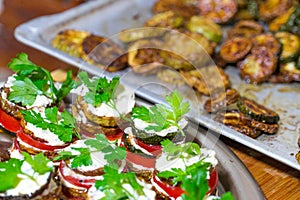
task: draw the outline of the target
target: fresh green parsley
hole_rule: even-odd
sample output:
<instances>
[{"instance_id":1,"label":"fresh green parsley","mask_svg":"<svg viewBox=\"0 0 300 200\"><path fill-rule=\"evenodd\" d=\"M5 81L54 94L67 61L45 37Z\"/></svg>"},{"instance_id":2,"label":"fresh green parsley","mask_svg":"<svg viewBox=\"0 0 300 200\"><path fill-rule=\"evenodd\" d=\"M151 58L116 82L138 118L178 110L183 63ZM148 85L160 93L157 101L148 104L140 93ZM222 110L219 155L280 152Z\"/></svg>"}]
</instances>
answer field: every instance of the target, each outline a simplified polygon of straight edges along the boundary
<instances>
[{"instance_id":1,"label":"fresh green parsley","mask_svg":"<svg viewBox=\"0 0 300 200\"><path fill-rule=\"evenodd\" d=\"M72 80L72 72L70 71L68 72L66 81L62 83L62 86L59 90L55 87L54 82L49 71L41 67L36 65L29 60L27 54L22 53L16 56L18 57L12 59L8 66L11 69L17 74L13 77L16 79L13 83L12 89L8 97L9 100L16 103L19 103L23 106L31 106L35 101L38 95L43 95L53 100L53 103L59 104L64 97L70 92L70 90L76 86L75 81Z\"/></svg>"},{"instance_id":2,"label":"fresh green parsley","mask_svg":"<svg viewBox=\"0 0 300 200\"><path fill-rule=\"evenodd\" d=\"M23 116L26 122L34 124L36 127L41 128L44 130L48 129L52 132L57 135L60 140L64 142L71 142L73 138L73 135L75 135L79 138L80 138L75 125L75 120L74 118L68 111L64 110L61 114L58 110L58 108L54 106L55 107L47 108L45 110L45 117L43 117L41 113L34 110L23 110L19 111L23 114Z\"/></svg>"},{"instance_id":3,"label":"fresh green parsley","mask_svg":"<svg viewBox=\"0 0 300 200\"><path fill-rule=\"evenodd\" d=\"M103 179L101 180L97 180L95 184L95 187L105 193L105 197L101 198L101 200L109 200L124 199L128 199L130 196L133 200L134 198L132 191L125 190L127 189L122 185L127 184L131 185L135 192L139 195L145 195L142 187L137 181L136 176L135 178L135 173L131 172L123 173L119 173L117 169L112 168L108 166L104 166L104 172Z\"/></svg>"},{"instance_id":4,"label":"fresh green parsley","mask_svg":"<svg viewBox=\"0 0 300 200\"><path fill-rule=\"evenodd\" d=\"M25 152L22 152L23 156L24 156L24 160L21 160L13 158L6 162L0 162L0 180L5 180L0 185L0 192L4 192L8 190L16 187L22 179L17 175L21 174L24 175L34 181L35 181L34 174L25 174L21 169L22 166L24 162L25 161L31 165L33 170L38 174L42 175L53 170L53 166L48 163L52 162L41 153L36 155L32 157L32 156Z\"/></svg>"},{"instance_id":5,"label":"fresh green parsley","mask_svg":"<svg viewBox=\"0 0 300 200\"><path fill-rule=\"evenodd\" d=\"M195 156L199 156L201 152L200 147L197 143L191 142L187 142L182 144L176 145L172 142L169 140L165 140L161 142L161 144L163 148L163 152L168 154L167 158L170 160L179 158L184 159Z\"/></svg>"},{"instance_id":6,"label":"fresh green parsley","mask_svg":"<svg viewBox=\"0 0 300 200\"><path fill-rule=\"evenodd\" d=\"M153 106L152 105L149 109L144 106L138 107L133 108L132 113L132 118L136 119L140 119L150 124L146 129L147 130L153 130L157 132L161 131L171 126L176 126L181 133L184 134L181 128L178 124L178 122L184 115L188 113L190 109L190 105L189 102L183 102L183 98L179 93L178 91L174 91L170 96L166 95L166 100L170 108L170 109L166 106L161 104L157 104Z\"/></svg>"},{"instance_id":7,"label":"fresh green parsley","mask_svg":"<svg viewBox=\"0 0 300 200\"><path fill-rule=\"evenodd\" d=\"M110 81L108 81L106 77L94 78L90 79L87 73L88 72L80 72L78 75L79 79L79 83L76 85L79 85L83 83L88 89L88 91L84 97L85 101L91 104L96 107L100 105L102 104L100 103L105 103L115 109L114 96L115 91L119 84L119 77L115 77Z\"/></svg>"},{"instance_id":8,"label":"fresh green parsley","mask_svg":"<svg viewBox=\"0 0 300 200\"><path fill-rule=\"evenodd\" d=\"M124 160L126 156L126 149L123 147L116 146L115 144L109 142L105 136L104 134L96 134L94 139L88 139L84 142L87 147L85 148L71 148L79 152L79 154L74 154L70 151L64 151L60 152L58 156L54 158L55 162L57 160L66 160L73 159L71 163L71 167L73 168L77 168L81 166L88 166L92 164L92 161L91 154L97 152L102 152L105 154L104 159L108 162L110 167L118 169L117 161Z\"/></svg>"}]
</instances>

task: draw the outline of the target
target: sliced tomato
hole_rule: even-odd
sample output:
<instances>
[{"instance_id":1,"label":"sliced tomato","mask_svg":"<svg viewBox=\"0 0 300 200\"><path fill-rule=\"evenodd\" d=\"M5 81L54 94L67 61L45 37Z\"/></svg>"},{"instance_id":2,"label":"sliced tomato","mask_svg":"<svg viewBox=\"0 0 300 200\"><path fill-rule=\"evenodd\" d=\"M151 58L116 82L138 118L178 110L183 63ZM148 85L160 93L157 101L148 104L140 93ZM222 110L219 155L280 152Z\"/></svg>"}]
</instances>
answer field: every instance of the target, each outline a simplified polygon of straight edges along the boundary
<instances>
[{"instance_id":1,"label":"sliced tomato","mask_svg":"<svg viewBox=\"0 0 300 200\"><path fill-rule=\"evenodd\" d=\"M17 137L25 143L41 150L53 151L57 149L61 149L69 145L70 144L68 144L61 146L55 146L49 145L43 142L36 140L29 135L25 133L23 133L25 132L21 129L17 131Z\"/></svg>"},{"instance_id":2,"label":"sliced tomato","mask_svg":"<svg viewBox=\"0 0 300 200\"><path fill-rule=\"evenodd\" d=\"M0 125L7 130L11 132L16 133L17 131L21 129L20 121L15 118L12 116L8 114L0 108Z\"/></svg>"},{"instance_id":3,"label":"sliced tomato","mask_svg":"<svg viewBox=\"0 0 300 200\"><path fill-rule=\"evenodd\" d=\"M162 189L171 197L174 197L176 200L176 198L181 196L185 191L179 187L169 185L160 180L159 177L158 178L154 172L153 179L153 181ZM210 175L210 179L208 180L208 184L210 189L207 193L207 194L211 194L216 188L218 183L218 174L215 168L212 173Z\"/></svg>"},{"instance_id":4,"label":"sliced tomato","mask_svg":"<svg viewBox=\"0 0 300 200\"><path fill-rule=\"evenodd\" d=\"M88 189L96 182L96 179L80 179L73 176L67 175L64 174L64 167L66 167L65 163L64 161L60 161L59 170L60 173L64 179L66 181L76 186Z\"/></svg>"},{"instance_id":5,"label":"sliced tomato","mask_svg":"<svg viewBox=\"0 0 300 200\"><path fill-rule=\"evenodd\" d=\"M127 151L126 159L127 161L137 165L140 165L147 168L153 168L155 167L156 159L157 158L147 158L137 153L134 153Z\"/></svg>"},{"instance_id":6,"label":"sliced tomato","mask_svg":"<svg viewBox=\"0 0 300 200\"><path fill-rule=\"evenodd\" d=\"M154 183L155 183L171 197L175 198L175 199L181 196L185 191L179 187L169 185L160 180L159 177L158 178L154 172L153 179Z\"/></svg>"},{"instance_id":7,"label":"sliced tomato","mask_svg":"<svg viewBox=\"0 0 300 200\"><path fill-rule=\"evenodd\" d=\"M146 144L139 140L135 139L135 140L137 144L138 145L149 152L150 152L154 155L156 156L160 154L161 154L162 150L162 146L160 145L152 145Z\"/></svg>"},{"instance_id":8,"label":"sliced tomato","mask_svg":"<svg viewBox=\"0 0 300 200\"><path fill-rule=\"evenodd\" d=\"M210 179L208 180L208 184L210 189L207 194L211 194L216 188L218 183L218 174L216 169L214 169L210 175Z\"/></svg>"}]
</instances>

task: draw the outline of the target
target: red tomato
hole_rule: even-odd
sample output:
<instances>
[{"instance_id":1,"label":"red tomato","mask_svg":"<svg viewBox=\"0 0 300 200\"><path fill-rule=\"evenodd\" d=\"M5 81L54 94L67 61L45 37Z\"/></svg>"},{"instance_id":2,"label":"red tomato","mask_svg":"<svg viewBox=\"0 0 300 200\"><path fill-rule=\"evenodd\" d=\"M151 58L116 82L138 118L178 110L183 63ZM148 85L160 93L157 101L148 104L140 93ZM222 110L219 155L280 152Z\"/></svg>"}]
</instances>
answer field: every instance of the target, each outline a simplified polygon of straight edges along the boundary
<instances>
[{"instance_id":1,"label":"red tomato","mask_svg":"<svg viewBox=\"0 0 300 200\"><path fill-rule=\"evenodd\" d=\"M185 191L179 187L172 186L165 183L160 180L159 177L158 178L154 172L153 179L153 181L162 189L171 197L174 197L176 200L176 198L181 196ZM210 190L206 193L209 194L210 194L216 189L218 181L218 175L216 169L214 169L212 173L210 175L210 180L209 178L208 183Z\"/></svg>"},{"instance_id":2,"label":"red tomato","mask_svg":"<svg viewBox=\"0 0 300 200\"><path fill-rule=\"evenodd\" d=\"M69 175L65 175L64 172L65 162L61 161L60 160L59 171L60 173L64 179L66 181L76 186L88 189L96 182L96 179L79 179L75 177Z\"/></svg>"},{"instance_id":3,"label":"red tomato","mask_svg":"<svg viewBox=\"0 0 300 200\"><path fill-rule=\"evenodd\" d=\"M157 155L161 154L162 150L162 146L160 145L150 145L142 142L142 141L135 139L135 140L137 144L138 145L149 152L150 152L155 156L159 156Z\"/></svg>"},{"instance_id":4,"label":"red tomato","mask_svg":"<svg viewBox=\"0 0 300 200\"><path fill-rule=\"evenodd\" d=\"M153 168L155 167L156 159L157 158L147 158L137 153L134 153L127 151L126 159L127 161L132 163L135 164L140 165L147 168Z\"/></svg>"},{"instance_id":5,"label":"red tomato","mask_svg":"<svg viewBox=\"0 0 300 200\"><path fill-rule=\"evenodd\" d=\"M208 180L208 184L210 188L210 189L207 194L211 194L216 188L218 183L218 174L216 169L214 169L212 173L210 175L210 179Z\"/></svg>"},{"instance_id":6,"label":"red tomato","mask_svg":"<svg viewBox=\"0 0 300 200\"><path fill-rule=\"evenodd\" d=\"M159 179L159 176L158 178L154 172L153 179L153 181L162 189L171 197L175 198L175 199L181 196L185 191L179 187L169 185L163 182Z\"/></svg>"},{"instance_id":7,"label":"red tomato","mask_svg":"<svg viewBox=\"0 0 300 200\"><path fill-rule=\"evenodd\" d=\"M57 149L61 149L69 145L70 144L67 144L63 146L52 146L40 141L36 140L29 135L25 133L23 133L25 132L21 129L17 131L17 137L25 143L41 150L53 151Z\"/></svg>"},{"instance_id":8,"label":"red tomato","mask_svg":"<svg viewBox=\"0 0 300 200\"><path fill-rule=\"evenodd\" d=\"M12 116L8 114L0 108L0 125L1 125L7 130L11 132L15 133L19 130L21 129L20 121L15 118Z\"/></svg>"}]
</instances>

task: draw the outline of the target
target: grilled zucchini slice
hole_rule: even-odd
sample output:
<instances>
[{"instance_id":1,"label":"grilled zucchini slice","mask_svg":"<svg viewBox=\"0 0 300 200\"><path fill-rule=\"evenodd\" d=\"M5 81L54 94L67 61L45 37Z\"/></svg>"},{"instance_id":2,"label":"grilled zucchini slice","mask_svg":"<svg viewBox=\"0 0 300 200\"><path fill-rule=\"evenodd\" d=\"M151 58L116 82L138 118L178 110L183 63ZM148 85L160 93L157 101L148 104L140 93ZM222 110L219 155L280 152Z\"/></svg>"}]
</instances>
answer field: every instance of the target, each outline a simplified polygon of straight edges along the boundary
<instances>
[{"instance_id":1,"label":"grilled zucchini slice","mask_svg":"<svg viewBox=\"0 0 300 200\"><path fill-rule=\"evenodd\" d=\"M291 7L287 12L282 15L281 15L277 17L269 23L269 30L273 32L279 31L282 27L283 26L286 24L289 19L291 15L295 10L295 7Z\"/></svg>"},{"instance_id":2,"label":"grilled zucchini slice","mask_svg":"<svg viewBox=\"0 0 300 200\"><path fill-rule=\"evenodd\" d=\"M242 37L235 37L228 40L224 43L222 45L220 49L220 54L222 58L226 61L230 63L234 63L244 58L250 51L252 47L252 42L248 38Z\"/></svg>"},{"instance_id":3,"label":"grilled zucchini slice","mask_svg":"<svg viewBox=\"0 0 300 200\"><path fill-rule=\"evenodd\" d=\"M269 21L285 13L292 5L292 1L290 0L264 0L266 1L261 1L259 5L259 11L260 19L262 19L264 21Z\"/></svg>"},{"instance_id":4,"label":"grilled zucchini slice","mask_svg":"<svg viewBox=\"0 0 300 200\"><path fill-rule=\"evenodd\" d=\"M147 27L160 27L173 29L182 27L184 22L184 18L175 14L172 10L156 14L146 21L144 25Z\"/></svg>"},{"instance_id":5,"label":"grilled zucchini slice","mask_svg":"<svg viewBox=\"0 0 300 200\"><path fill-rule=\"evenodd\" d=\"M191 31L193 32L197 32L203 34L205 37L214 42L220 42L222 38L222 30L220 26L213 21L202 16L193 16L187 24L187 28Z\"/></svg>"},{"instance_id":6,"label":"grilled zucchini slice","mask_svg":"<svg viewBox=\"0 0 300 200\"><path fill-rule=\"evenodd\" d=\"M252 40L253 46L256 47L264 46L268 48L274 55L279 55L281 52L282 47L280 43L275 37L273 34L269 33L264 33L262 34L256 35Z\"/></svg>"},{"instance_id":7,"label":"grilled zucchini slice","mask_svg":"<svg viewBox=\"0 0 300 200\"><path fill-rule=\"evenodd\" d=\"M227 38L240 37L244 37L251 38L256 35L260 34L264 32L264 28L262 25L255 21L251 20L241 20L235 24L233 28L230 29L227 34Z\"/></svg>"},{"instance_id":8,"label":"grilled zucchini slice","mask_svg":"<svg viewBox=\"0 0 300 200\"><path fill-rule=\"evenodd\" d=\"M275 36L279 41L282 45L282 51L280 55L280 62L285 63L298 59L299 54L300 50L300 37L294 34L287 32L277 32L275 35Z\"/></svg>"},{"instance_id":9,"label":"grilled zucchini slice","mask_svg":"<svg viewBox=\"0 0 300 200\"><path fill-rule=\"evenodd\" d=\"M278 114L275 112L254 101L244 97L243 97L237 102L237 106L241 112L249 116L253 119L259 121L271 124L277 123L278 122L280 118Z\"/></svg>"},{"instance_id":10,"label":"grilled zucchini slice","mask_svg":"<svg viewBox=\"0 0 300 200\"><path fill-rule=\"evenodd\" d=\"M248 82L253 83L261 83L269 79L270 76L275 72L277 65L277 58L267 47L263 46L253 49L252 48L251 54L250 54L242 61L238 63L238 66L240 70L240 74L242 78Z\"/></svg>"}]
</instances>

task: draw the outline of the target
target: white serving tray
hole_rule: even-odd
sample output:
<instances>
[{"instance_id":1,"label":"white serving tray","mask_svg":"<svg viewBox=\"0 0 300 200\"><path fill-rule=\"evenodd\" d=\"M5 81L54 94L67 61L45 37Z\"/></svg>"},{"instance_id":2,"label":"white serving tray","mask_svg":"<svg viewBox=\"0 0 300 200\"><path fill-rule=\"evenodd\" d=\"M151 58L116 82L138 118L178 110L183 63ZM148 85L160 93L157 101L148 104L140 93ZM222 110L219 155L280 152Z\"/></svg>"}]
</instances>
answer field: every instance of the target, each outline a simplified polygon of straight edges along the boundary
<instances>
[{"instance_id":1,"label":"white serving tray","mask_svg":"<svg viewBox=\"0 0 300 200\"><path fill-rule=\"evenodd\" d=\"M229 75L232 82L232 86L238 90L242 95L254 98L260 103L278 112L281 118L279 122L280 128L277 134L273 135L263 135L256 139L245 136L214 121L212 116L206 113L203 109L203 104L207 98L202 96L199 101L195 101L191 98L194 94L188 86L176 86L164 83L154 76L140 76L135 74L129 69L124 70L116 73L107 73L95 66L90 65L79 59L66 54L56 49L51 46L51 41L58 32L67 29L85 30L95 34L110 37L122 30L128 28L141 27L144 21L151 16L151 7L155 1L151 0L101 0L97 1L90 1L72 9L58 14L36 18L21 25L15 29L15 35L16 39L23 43L35 48L90 73L97 75L106 75L111 78L116 75L121 76L122 83L135 89L137 95L154 103L164 103L163 97L171 90L178 89L192 105L191 119L208 128L217 135L220 134L256 150L300 171L300 166L295 159L295 155L300 149L297 144L300 130L300 87L299 83L289 84L271 84L267 83L260 85L254 85L248 84L240 80L238 70L233 67L229 67L225 70Z\"/></svg>"}]
</instances>

